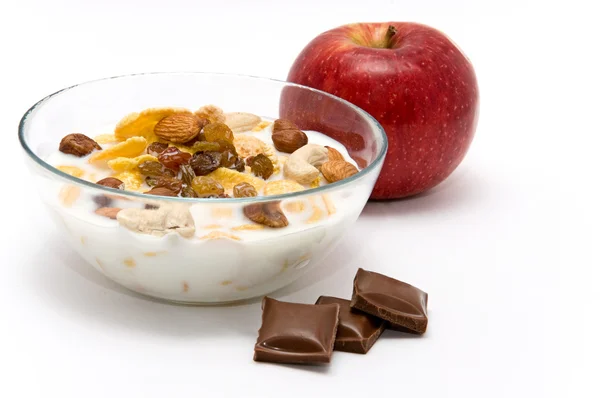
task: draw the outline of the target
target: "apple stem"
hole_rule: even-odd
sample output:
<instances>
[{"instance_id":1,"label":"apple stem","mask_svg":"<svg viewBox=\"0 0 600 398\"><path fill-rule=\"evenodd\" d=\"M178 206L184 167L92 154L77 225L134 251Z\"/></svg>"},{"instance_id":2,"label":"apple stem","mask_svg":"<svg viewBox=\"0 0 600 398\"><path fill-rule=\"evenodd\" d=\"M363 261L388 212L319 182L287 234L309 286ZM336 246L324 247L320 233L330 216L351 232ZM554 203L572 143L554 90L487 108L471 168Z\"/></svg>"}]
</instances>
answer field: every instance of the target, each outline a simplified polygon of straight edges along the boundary
<instances>
[{"instance_id":1,"label":"apple stem","mask_svg":"<svg viewBox=\"0 0 600 398\"><path fill-rule=\"evenodd\" d=\"M394 35L397 33L397 29L392 25L389 25L385 36L383 48L391 48L391 39L392 41Z\"/></svg>"}]
</instances>

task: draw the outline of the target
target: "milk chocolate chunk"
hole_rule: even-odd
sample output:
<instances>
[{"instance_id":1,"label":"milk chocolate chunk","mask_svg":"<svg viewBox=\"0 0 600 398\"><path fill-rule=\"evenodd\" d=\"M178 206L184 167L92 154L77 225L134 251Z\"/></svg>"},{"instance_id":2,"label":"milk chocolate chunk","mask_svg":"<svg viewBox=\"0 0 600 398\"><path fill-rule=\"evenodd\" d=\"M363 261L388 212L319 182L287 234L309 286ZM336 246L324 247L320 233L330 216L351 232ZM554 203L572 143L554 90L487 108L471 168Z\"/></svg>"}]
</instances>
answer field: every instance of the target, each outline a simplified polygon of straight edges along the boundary
<instances>
[{"instance_id":1,"label":"milk chocolate chunk","mask_svg":"<svg viewBox=\"0 0 600 398\"><path fill-rule=\"evenodd\" d=\"M255 347L254 356L254 361L300 364L316 364L329 363L332 355L338 323L339 310L339 304L312 305L283 302L271 298L265 297L262 303L262 324Z\"/></svg>"},{"instance_id":2,"label":"milk chocolate chunk","mask_svg":"<svg viewBox=\"0 0 600 398\"><path fill-rule=\"evenodd\" d=\"M354 287L352 299L350 304L353 309L360 310L389 322L388 328L420 334L425 333L428 321L427 314L427 305L428 295L416 287L378 273L367 271L361 268L357 273L354 280Z\"/></svg>"},{"instance_id":3,"label":"milk chocolate chunk","mask_svg":"<svg viewBox=\"0 0 600 398\"><path fill-rule=\"evenodd\" d=\"M385 321L362 312L358 311L352 310L350 306L350 300L326 296L322 296L317 300L316 304L320 305L329 304L339 304L340 308L338 328L335 340L334 350L362 354L366 354L377 340L385 328Z\"/></svg>"}]
</instances>

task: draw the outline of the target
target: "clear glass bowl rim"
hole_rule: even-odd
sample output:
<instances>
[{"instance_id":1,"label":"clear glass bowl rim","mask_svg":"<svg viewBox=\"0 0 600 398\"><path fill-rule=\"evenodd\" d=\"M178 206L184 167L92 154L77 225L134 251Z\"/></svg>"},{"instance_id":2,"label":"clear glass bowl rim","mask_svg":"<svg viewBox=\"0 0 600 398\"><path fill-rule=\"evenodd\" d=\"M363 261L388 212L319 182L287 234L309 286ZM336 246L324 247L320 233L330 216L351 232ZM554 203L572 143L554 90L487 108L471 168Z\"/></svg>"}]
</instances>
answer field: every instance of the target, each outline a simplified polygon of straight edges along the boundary
<instances>
[{"instance_id":1,"label":"clear glass bowl rim","mask_svg":"<svg viewBox=\"0 0 600 398\"><path fill-rule=\"evenodd\" d=\"M375 127L376 132L382 138L382 147L374 160L357 174L342 180L319 187L296 192L275 195L246 198L194 198L155 196L156 200L189 203L233 203L264 202L294 198L314 194L323 194L344 186L349 186L373 172L384 160L388 147L388 141L384 129L376 119L364 110L346 100L323 91L306 86L271 78L240 74L209 72L149 72L143 73L129 74L91 80L61 89L41 99L26 111L19 123L18 132L19 141L26 154L40 166L58 177L76 185L106 193L117 193L121 196L147 200L149 196L143 193L115 189L96 184L70 175L55 168L36 155L27 143L24 133L30 116L34 117L37 110L54 97L74 88L90 84L97 84L105 81L117 79L124 79L133 77L159 75L195 75L227 77L259 80L278 83L284 86L293 86L308 90L331 98L349 107L372 122Z\"/></svg>"}]
</instances>

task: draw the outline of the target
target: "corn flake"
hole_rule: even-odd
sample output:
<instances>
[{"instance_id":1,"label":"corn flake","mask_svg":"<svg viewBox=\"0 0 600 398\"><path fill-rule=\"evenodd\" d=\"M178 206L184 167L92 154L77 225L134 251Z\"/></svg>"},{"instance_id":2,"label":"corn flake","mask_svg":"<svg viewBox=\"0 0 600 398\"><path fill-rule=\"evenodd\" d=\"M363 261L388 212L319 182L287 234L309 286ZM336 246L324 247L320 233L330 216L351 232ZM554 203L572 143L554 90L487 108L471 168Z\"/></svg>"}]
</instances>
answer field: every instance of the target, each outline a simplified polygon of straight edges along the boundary
<instances>
[{"instance_id":1,"label":"corn flake","mask_svg":"<svg viewBox=\"0 0 600 398\"><path fill-rule=\"evenodd\" d=\"M270 125L272 123L268 121L261 121L258 125L254 127L251 131L256 132L258 132L264 129Z\"/></svg>"},{"instance_id":2,"label":"corn flake","mask_svg":"<svg viewBox=\"0 0 600 398\"><path fill-rule=\"evenodd\" d=\"M256 224L243 224L243 225L232 227L231 230L236 231L242 231L261 230L265 228L265 226L264 225Z\"/></svg>"},{"instance_id":3,"label":"corn flake","mask_svg":"<svg viewBox=\"0 0 600 398\"><path fill-rule=\"evenodd\" d=\"M67 185L60 189L59 198L64 207L71 207L76 201L80 197L81 191L79 187L71 185Z\"/></svg>"},{"instance_id":4,"label":"corn flake","mask_svg":"<svg viewBox=\"0 0 600 398\"><path fill-rule=\"evenodd\" d=\"M107 144L120 142L114 134L102 134L97 136L94 139L97 143L102 144Z\"/></svg>"},{"instance_id":5,"label":"corn flake","mask_svg":"<svg viewBox=\"0 0 600 398\"><path fill-rule=\"evenodd\" d=\"M218 182L223 186L225 190L232 190L234 186L240 183L245 182L249 183L255 187L257 191L261 190L265 185L265 183L263 179L252 176L254 175L244 174L237 171L224 168L219 168L207 175L208 177L212 178Z\"/></svg>"},{"instance_id":6,"label":"corn flake","mask_svg":"<svg viewBox=\"0 0 600 398\"><path fill-rule=\"evenodd\" d=\"M305 210L305 202L303 201L292 201L284 204L283 206L286 211L294 213L299 213Z\"/></svg>"},{"instance_id":7,"label":"corn flake","mask_svg":"<svg viewBox=\"0 0 600 398\"><path fill-rule=\"evenodd\" d=\"M293 180L287 180L279 180L271 181L266 184L264 188L264 194L267 196L272 195L276 195L288 193L301 191L305 189L302 185Z\"/></svg>"},{"instance_id":8,"label":"corn flake","mask_svg":"<svg viewBox=\"0 0 600 398\"><path fill-rule=\"evenodd\" d=\"M323 196L322 194L323 203L324 201L328 214L328 215L332 215L336 213L336 208L333 202L328 194L324 194Z\"/></svg>"},{"instance_id":9,"label":"corn flake","mask_svg":"<svg viewBox=\"0 0 600 398\"><path fill-rule=\"evenodd\" d=\"M146 149L147 141L144 137L132 137L107 149L97 152L89 158L89 163L98 163L122 157L128 158L132 158L142 154L142 152Z\"/></svg>"},{"instance_id":10,"label":"corn flake","mask_svg":"<svg viewBox=\"0 0 600 398\"><path fill-rule=\"evenodd\" d=\"M159 161L156 157L148 154L144 154L134 158L120 157L107 161L108 166L116 172L121 172L133 170L141 163L147 161Z\"/></svg>"},{"instance_id":11,"label":"corn flake","mask_svg":"<svg viewBox=\"0 0 600 398\"><path fill-rule=\"evenodd\" d=\"M321 177L319 174L315 180L310 183L310 188L318 188L320 185L321 181Z\"/></svg>"},{"instance_id":12,"label":"corn flake","mask_svg":"<svg viewBox=\"0 0 600 398\"><path fill-rule=\"evenodd\" d=\"M226 232L218 231L212 231L212 232L199 238L201 240L207 240L222 239L226 238L238 241L242 240L241 239L241 238L235 235Z\"/></svg>"},{"instance_id":13,"label":"corn flake","mask_svg":"<svg viewBox=\"0 0 600 398\"><path fill-rule=\"evenodd\" d=\"M77 178L81 178L85 173L84 170L80 169L79 167L73 166L68 166L64 165L62 166L57 166L56 168L61 171L70 175Z\"/></svg>"},{"instance_id":14,"label":"corn flake","mask_svg":"<svg viewBox=\"0 0 600 398\"><path fill-rule=\"evenodd\" d=\"M139 171L135 170L125 171L118 174L111 176L124 182L125 190L135 191L139 191L143 184L144 179L142 175Z\"/></svg>"},{"instance_id":15,"label":"corn flake","mask_svg":"<svg viewBox=\"0 0 600 398\"><path fill-rule=\"evenodd\" d=\"M190 111L184 108L151 108L138 113L132 113L124 117L116 126L114 134L117 139L121 141L133 137L143 137L151 141L156 141L157 139L154 133L154 128L159 121L168 116L175 113L191 113Z\"/></svg>"}]
</instances>

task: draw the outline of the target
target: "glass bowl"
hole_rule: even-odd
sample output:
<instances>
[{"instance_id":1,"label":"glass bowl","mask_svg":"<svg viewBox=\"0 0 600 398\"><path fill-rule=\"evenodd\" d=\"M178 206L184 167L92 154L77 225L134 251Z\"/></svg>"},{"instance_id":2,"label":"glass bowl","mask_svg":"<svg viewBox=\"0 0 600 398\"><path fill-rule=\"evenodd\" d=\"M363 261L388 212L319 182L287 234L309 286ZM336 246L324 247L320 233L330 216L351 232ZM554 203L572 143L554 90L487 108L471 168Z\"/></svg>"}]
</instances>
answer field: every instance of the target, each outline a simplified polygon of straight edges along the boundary
<instances>
[{"instance_id":1,"label":"glass bowl","mask_svg":"<svg viewBox=\"0 0 600 398\"><path fill-rule=\"evenodd\" d=\"M346 101L321 91L290 83L263 78L235 75L199 73L152 73L102 79L66 88L43 99L26 112L19 125L19 137L36 187L51 216L74 249L92 266L112 280L136 292L166 300L188 303L220 303L241 300L267 294L292 282L312 267L326 265L323 261L358 217L369 197L382 166L387 147L386 135L378 122L364 111ZM346 179L314 189L265 197L222 199L209 199L160 197L112 189L95 184L93 178L79 179L59 170L45 161L56 150L62 137L71 133L82 133L92 137L99 132L111 134L116 124L124 115L154 107L182 107L194 110L205 104L214 104L228 111L248 112L270 119L282 117L293 120L301 129L319 131L339 141L361 168L360 172ZM177 218L176 212L184 211L193 216L193 231L169 230L160 236L134 232L114 220L96 214L98 199L107 197L121 208L161 210L163 217ZM232 221L243 217L243 209L250 205L264 206L271 202L278 202L290 221L288 227L253 229L251 221L232 227ZM307 217L294 212L295 207L310 209Z\"/></svg>"}]
</instances>

